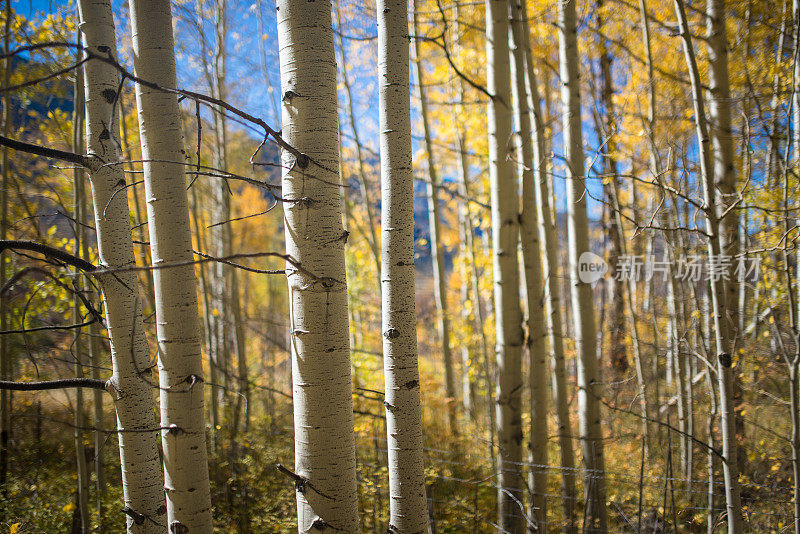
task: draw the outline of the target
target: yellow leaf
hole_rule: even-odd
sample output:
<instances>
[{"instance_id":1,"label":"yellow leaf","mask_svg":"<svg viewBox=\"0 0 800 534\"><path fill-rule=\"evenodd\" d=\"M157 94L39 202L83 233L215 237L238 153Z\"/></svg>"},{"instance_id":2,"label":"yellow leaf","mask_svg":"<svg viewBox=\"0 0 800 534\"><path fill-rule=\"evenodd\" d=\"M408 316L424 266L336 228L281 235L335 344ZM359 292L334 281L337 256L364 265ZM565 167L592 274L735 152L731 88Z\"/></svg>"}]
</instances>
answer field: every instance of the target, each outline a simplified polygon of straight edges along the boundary
<instances>
[{"instance_id":1,"label":"yellow leaf","mask_svg":"<svg viewBox=\"0 0 800 534\"><path fill-rule=\"evenodd\" d=\"M68 513L74 511L77 507L75 503L74 502L70 502L62 508L63 511Z\"/></svg>"},{"instance_id":2,"label":"yellow leaf","mask_svg":"<svg viewBox=\"0 0 800 534\"><path fill-rule=\"evenodd\" d=\"M20 523L15 523L11 525L9 533L11 534L15 534L19 531Z\"/></svg>"}]
</instances>

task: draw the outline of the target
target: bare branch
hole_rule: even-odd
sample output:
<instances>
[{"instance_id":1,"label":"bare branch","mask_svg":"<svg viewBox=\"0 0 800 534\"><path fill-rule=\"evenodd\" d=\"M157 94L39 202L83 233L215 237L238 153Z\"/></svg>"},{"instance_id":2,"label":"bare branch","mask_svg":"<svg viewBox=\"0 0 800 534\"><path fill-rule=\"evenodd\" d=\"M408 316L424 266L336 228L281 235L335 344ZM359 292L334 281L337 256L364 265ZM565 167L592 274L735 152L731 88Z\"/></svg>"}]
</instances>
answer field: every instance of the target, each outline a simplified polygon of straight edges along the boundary
<instances>
[{"instance_id":1,"label":"bare branch","mask_svg":"<svg viewBox=\"0 0 800 534\"><path fill-rule=\"evenodd\" d=\"M88 388L93 389L106 390L107 382L101 379L85 378L70 378L48 381L26 382L0 381L0 390L25 391L38 391L58 389L77 388Z\"/></svg>"}]
</instances>

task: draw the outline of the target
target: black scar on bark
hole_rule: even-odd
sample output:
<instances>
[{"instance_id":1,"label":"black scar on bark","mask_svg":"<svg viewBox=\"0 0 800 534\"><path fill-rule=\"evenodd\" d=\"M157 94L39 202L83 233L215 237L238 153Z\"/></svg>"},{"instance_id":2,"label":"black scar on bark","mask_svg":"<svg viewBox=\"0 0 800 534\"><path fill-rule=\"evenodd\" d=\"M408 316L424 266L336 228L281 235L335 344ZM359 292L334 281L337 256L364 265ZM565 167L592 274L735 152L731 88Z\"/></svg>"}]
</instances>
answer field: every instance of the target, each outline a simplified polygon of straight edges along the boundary
<instances>
[{"instance_id":1,"label":"black scar on bark","mask_svg":"<svg viewBox=\"0 0 800 534\"><path fill-rule=\"evenodd\" d=\"M400 336L400 331L394 328L390 328L384 333L384 337L388 339L395 339Z\"/></svg>"},{"instance_id":2,"label":"black scar on bark","mask_svg":"<svg viewBox=\"0 0 800 534\"><path fill-rule=\"evenodd\" d=\"M106 101L107 103L112 104L116 99L117 94L115 90L109 88L102 91L101 94Z\"/></svg>"},{"instance_id":3,"label":"black scar on bark","mask_svg":"<svg viewBox=\"0 0 800 534\"><path fill-rule=\"evenodd\" d=\"M123 513L132 518L134 524L139 525L145 524L146 517L145 515L134 510L128 506L126 506L121 509Z\"/></svg>"},{"instance_id":4,"label":"black scar on bark","mask_svg":"<svg viewBox=\"0 0 800 534\"><path fill-rule=\"evenodd\" d=\"M403 387L410 390L411 389L418 386L420 381L416 380L411 380L402 385L404 386Z\"/></svg>"}]
</instances>

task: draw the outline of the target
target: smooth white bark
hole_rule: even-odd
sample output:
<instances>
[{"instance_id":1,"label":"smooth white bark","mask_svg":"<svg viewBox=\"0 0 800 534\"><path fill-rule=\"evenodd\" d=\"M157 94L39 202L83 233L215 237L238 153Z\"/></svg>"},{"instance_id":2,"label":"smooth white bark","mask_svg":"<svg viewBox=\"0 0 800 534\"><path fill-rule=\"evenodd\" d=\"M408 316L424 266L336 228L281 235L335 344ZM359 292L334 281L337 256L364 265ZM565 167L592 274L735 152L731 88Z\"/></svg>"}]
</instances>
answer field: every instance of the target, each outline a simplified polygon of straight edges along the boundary
<instances>
[{"instance_id":1,"label":"smooth white bark","mask_svg":"<svg viewBox=\"0 0 800 534\"><path fill-rule=\"evenodd\" d=\"M438 191L440 184L434 151L433 139L431 130L426 91L426 76L421 60L421 39L415 39L412 56L417 68L417 94L420 104L420 112L427 159L427 170L428 180L426 188L427 196L428 224L432 267L433 267L434 296L437 312L436 320L444 368L445 389L448 406L448 415L451 432L458 434L456 411L456 382L450 338L450 314L448 306L446 272L444 264L444 251L441 240L441 218ZM419 35L421 28L418 17L418 1L412 0L412 13L414 35Z\"/></svg>"},{"instance_id":2,"label":"smooth white bark","mask_svg":"<svg viewBox=\"0 0 800 534\"><path fill-rule=\"evenodd\" d=\"M299 532L318 532L329 528L347 532L358 532L355 448L353 426L347 300L344 247L338 167L339 163L336 76L330 1L279 0L277 18L283 114L283 133L285 140L304 155L299 158L285 150L282 154L285 227L287 253L302 264L303 271L287 264L291 321L291 339L295 435L295 473L308 481L297 495Z\"/></svg>"},{"instance_id":3,"label":"smooth white bark","mask_svg":"<svg viewBox=\"0 0 800 534\"><path fill-rule=\"evenodd\" d=\"M722 439L723 471L725 485L728 529L729 534L743 533L743 523L739 482L738 455L736 437L736 417L733 400L735 378L732 368L732 346L727 311L727 302L723 278L719 277L709 283L711 294L711 306L714 330L714 349L717 355L717 375L719 394L719 408ZM705 223L708 236L708 258L719 258L722 253L719 221L717 214L716 189L711 167L711 157L709 153L709 131L706 117L702 85L682 0L675 0L674 4L679 26L679 33L682 38L685 58L689 72L692 91L700 169L698 177L703 186Z\"/></svg>"},{"instance_id":4,"label":"smooth white bark","mask_svg":"<svg viewBox=\"0 0 800 534\"><path fill-rule=\"evenodd\" d=\"M134 512L126 516L128 533L141 534L162 532L166 514L160 460L157 445L157 423L154 411L154 389L149 372L142 372L151 366L149 349L142 320L142 303L138 293L138 282L136 271L121 271L102 279L102 285L106 322L110 339L113 373L110 381L115 402L122 475L124 505ZM136 265L132 239L127 194L117 194L125 185L124 166L113 164L120 161L118 125L114 105L119 87L119 74L113 66L99 61L90 61L85 65L86 135L88 154L96 156L108 165L100 166L89 175L95 218L99 263L106 268L128 268ZM115 28L110 0L80 0L79 5L84 46L95 54L107 53L116 58ZM136 514L149 519L135 521Z\"/></svg>"},{"instance_id":5,"label":"smooth white bark","mask_svg":"<svg viewBox=\"0 0 800 534\"><path fill-rule=\"evenodd\" d=\"M176 94L150 89L137 83L136 94L142 151L148 225L153 272L157 329L162 448L168 527L175 532L212 532L211 511L205 431L202 357L194 266L189 264L193 259L184 162L185 157L178 100ZM130 0L131 23L133 34L134 65L137 76L163 87L176 87L175 61L170 2L166 0Z\"/></svg>"},{"instance_id":6,"label":"smooth white bark","mask_svg":"<svg viewBox=\"0 0 800 534\"><path fill-rule=\"evenodd\" d=\"M510 10L508 0L486 0L487 56L487 90L492 95L488 107L488 136L492 222L492 238L497 362L498 366L497 389L498 479L498 521L502 530L513 533L521 532L524 513L521 505L524 485L520 467L522 438L521 403L522 378L521 367L521 351L523 342L522 315L520 304L520 279L517 252L519 237L519 200L516 174L513 163L512 120L508 15Z\"/></svg>"},{"instance_id":7,"label":"smooth white bark","mask_svg":"<svg viewBox=\"0 0 800 534\"><path fill-rule=\"evenodd\" d=\"M538 83L535 71L530 41L525 40L529 106L533 117L534 149L534 160L539 162L535 168L535 190L540 237L545 260L542 265L542 273L545 284L545 298L547 305L547 322L552 364L552 395L555 406L558 429L559 450L562 470L561 477L562 508L565 522L564 532L570 533L575 531L575 465L572 427L569 413L564 350L561 296L562 292L561 273L559 262L559 244L551 204L552 195L548 170L550 162L546 154L546 136ZM526 4L521 2L524 35L530 35ZM545 97L550 93L545 85ZM545 110L548 103L545 98Z\"/></svg>"},{"instance_id":8,"label":"smooth white bark","mask_svg":"<svg viewBox=\"0 0 800 534\"><path fill-rule=\"evenodd\" d=\"M731 111L731 96L728 69L728 48L726 27L725 0L710 0L706 3L707 27L708 33L707 44L709 67L709 93L708 112L714 182L719 192L718 215L720 219L720 239L723 253L738 261L739 245L739 210L732 209L725 213L737 200L737 179L734 161L734 150ZM732 339L739 337L739 286L736 276L732 276L725 284L725 292L728 328Z\"/></svg>"},{"instance_id":9,"label":"smooth white bark","mask_svg":"<svg viewBox=\"0 0 800 534\"><path fill-rule=\"evenodd\" d=\"M527 311L527 347L530 360L529 367L530 421L529 454L530 462L529 483L532 493L527 513L532 521L527 530L532 533L547 528L547 448L548 436L547 413L547 374L546 327L542 258L534 174L544 172L541 151L535 151L533 144L526 73L526 53L528 35L524 31L523 13L520 0L511 0L511 71L514 115L516 123L518 170L522 186L522 210L520 214L520 234L524 271Z\"/></svg>"},{"instance_id":10,"label":"smooth white bark","mask_svg":"<svg viewBox=\"0 0 800 534\"><path fill-rule=\"evenodd\" d=\"M407 0L379 0L377 5L380 148L381 154L381 202L382 318L390 510L389 533L425 533L427 528L425 481L416 329L414 267L414 208L410 108L408 19Z\"/></svg>"},{"instance_id":11,"label":"smooth white bark","mask_svg":"<svg viewBox=\"0 0 800 534\"><path fill-rule=\"evenodd\" d=\"M580 95L579 57L577 43L575 0L559 2L559 57L560 63L564 153L566 162L569 254L572 308L578 358L578 387L580 434L585 471L584 488L586 503L586 514L585 531L605 531L607 521L603 442L599 405L600 391L598 381L598 366L596 348L596 323L591 285L579 279L579 257L590 250L584 169Z\"/></svg>"},{"instance_id":12,"label":"smooth white bark","mask_svg":"<svg viewBox=\"0 0 800 534\"><path fill-rule=\"evenodd\" d=\"M87 423L86 412L83 392L81 388L77 388L74 394L73 434L76 454L77 488L77 508L74 513L78 515L80 532L86 533L90 531L88 470L86 461L85 434L84 429ZM87 241L85 227L86 221L85 182L85 169L77 166L73 171L73 214L76 221L74 253L80 257L84 250L83 244ZM72 126L72 151L79 154L84 152L84 133L85 97L83 89L83 70L79 70L76 74L73 87L74 93L74 108ZM75 378L84 378L84 368L89 362L87 358L87 342L80 328L76 332L72 346L75 358ZM82 319L81 300L76 296L73 300L73 320L78 324ZM85 280L78 280L76 287L80 290L85 290Z\"/></svg>"},{"instance_id":13,"label":"smooth white bark","mask_svg":"<svg viewBox=\"0 0 800 534\"><path fill-rule=\"evenodd\" d=\"M378 231L371 192L365 162L365 158L358 123L356 118L354 102L348 69L348 64L346 48L343 36L340 32L337 36L341 61L341 75L344 86L347 105L347 113L356 151L358 166L358 183L366 215L366 230L363 234L375 262L375 273L378 286L377 291L381 292L381 268L380 245L378 238ZM342 28L341 13L341 8L338 0L335 5L335 11L337 27Z\"/></svg>"}]
</instances>

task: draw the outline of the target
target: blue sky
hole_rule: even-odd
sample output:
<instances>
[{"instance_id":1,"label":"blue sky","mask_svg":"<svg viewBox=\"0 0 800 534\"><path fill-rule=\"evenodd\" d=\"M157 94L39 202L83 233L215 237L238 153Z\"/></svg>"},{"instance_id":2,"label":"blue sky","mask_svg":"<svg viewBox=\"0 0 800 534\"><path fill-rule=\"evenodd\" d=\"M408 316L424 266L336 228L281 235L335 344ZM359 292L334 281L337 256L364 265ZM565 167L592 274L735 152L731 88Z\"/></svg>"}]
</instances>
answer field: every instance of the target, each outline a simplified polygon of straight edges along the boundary
<instances>
[{"instance_id":1,"label":"blue sky","mask_svg":"<svg viewBox=\"0 0 800 534\"><path fill-rule=\"evenodd\" d=\"M275 5L273 0L229 0L230 31L228 37L230 56L228 63L229 79L233 81L229 98L233 104L265 120L270 124L276 124L275 110L279 105L279 69L275 31ZM377 152L377 98L376 73L366 70L351 72L351 82L353 86L355 111L358 121L362 142ZM207 91L202 72L197 66L198 47L185 23L177 22L177 29L179 86L189 89ZM19 0L13 5L21 14L31 17L37 12L75 9L73 1L70 8L54 0ZM127 31L127 3L123 0L113 0L121 51L129 50L129 37ZM365 15L354 19L343 21L342 33L349 35L376 35L375 23ZM599 204L591 198L601 198L602 190L598 179L590 179L588 183L590 191L590 217L596 218L599 214ZM565 194L564 179L559 177L557 158L554 183L558 210L565 209ZM593 126L588 122L584 128L585 144L591 147L597 144ZM561 136L557 131L552 143L557 156L561 154ZM349 136L349 122L343 114L341 123L346 144ZM349 41L345 40L349 61L353 64L354 52ZM591 158L595 151L587 147L587 157ZM343 93L339 99L343 107L345 102ZM418 119L417 111L413 110L415 123ZM442 139L441 143L451 143L449 139ZM417 150L419 140L415 139L414 144ZM444 180L453 179L445 175Z\"/></svg>"}]
</instances>

